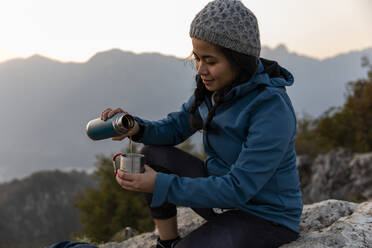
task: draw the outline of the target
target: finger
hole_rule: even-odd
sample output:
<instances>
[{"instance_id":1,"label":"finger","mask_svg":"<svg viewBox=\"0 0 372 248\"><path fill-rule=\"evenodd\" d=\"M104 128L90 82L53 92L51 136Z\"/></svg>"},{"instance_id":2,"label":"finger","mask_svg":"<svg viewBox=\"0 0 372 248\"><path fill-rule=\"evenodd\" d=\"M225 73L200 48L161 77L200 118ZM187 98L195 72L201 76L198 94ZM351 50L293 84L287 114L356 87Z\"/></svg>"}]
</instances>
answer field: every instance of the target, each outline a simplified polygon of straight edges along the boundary
<instances>
[{"instance_id":1,"label":"finger","mask_svg":"<svg viewBox=\"0 0 372 248\"><path fill-rule=\"evenodd\" d=\"M121 179L123 179L123 176L125 172L121 169L120 168L117 172L117 177Z\"/></svg>"},{"instance_id":2,"label":"finger","mask_svg":"<svg viewBox=\"0 0 372 248\"><path fill-rule=\"evenodd\" d=\"M119 171L118 169L118 173L117 175L121 180L125 180L130 182L133 181L134 181L135 177L134 179L133 174L125 172L124 170L120 169Z\"/></svg>"},{"instance_id":3,"label":"finger","mask_svg":"<svg viewBox=\"0 0 372 248\"><path fill-rule=\"evenodd\" d=\"M120 179L122 178L116 177L116 179L119 185L128 190L132 190L131 191L135 190L132 182L124 180Z\"/></svg>"},{"instance_id":4,"label":"finger","mask_svg":"<svg viewBox=\"0 0 372 248\"><path fill-rule=\"evenodd\" d=\"M110 108L108 108L104 110L101 114L101 118L102 120L106 120L107 118L107 114L113 110Z\"/></svg>"},{"instance_id":5,"label":"finger","mask_svg":"<svg viewBox=\"0 0 372 248\"><path fill-rule=\"evenodd\" d=\"M116 180L121 183L123 182L127 182L125 184L129 185L133 183L132 181L124 179L124 173L120 168L117 172L116 176Z\"/></svg>"},{"instance_id":6,"label":"finger","mask_svg":"<svg viewBox=\"0 0 372 248\"><path fill-rule=\"evenodd\" d=\"M124 171L122 175L121 174L121 178L124 180L131 181L138 181L139 179L139 175L142 175L138 173L129 173Z\"/></svg>"},{"instance_id":7,"label":"finger","mask_svg":"<svg viewBox=\"0 0 372 248\"><path fill-rule=\"evenodd\" d=\"M146 173L154 171L151 167L145 164L144 167L145 170L143 171Z\"/></svg>"},{"instance_id":8,"label":"finger","mask_svg":"<svg viewBox=\"0 0 372 248\"><path fill-rule=\"evenodd\" d=\"M125 134L125 135L114 137L111 139L115 141L120 141L129 136L127 135L129 134Z\"/></svg>"},{"instance_id":9,"label":"finger","mask_svg":"<svg viewBox=\"0 0 372 248\"><path fill-rule=\"evenodd\" d=\"M125 111L120 108L117 108L113 110L108 113L108 118L109 118L118 113L123 113L127 114L129 113Z\"/></svg>"}]
</instances>

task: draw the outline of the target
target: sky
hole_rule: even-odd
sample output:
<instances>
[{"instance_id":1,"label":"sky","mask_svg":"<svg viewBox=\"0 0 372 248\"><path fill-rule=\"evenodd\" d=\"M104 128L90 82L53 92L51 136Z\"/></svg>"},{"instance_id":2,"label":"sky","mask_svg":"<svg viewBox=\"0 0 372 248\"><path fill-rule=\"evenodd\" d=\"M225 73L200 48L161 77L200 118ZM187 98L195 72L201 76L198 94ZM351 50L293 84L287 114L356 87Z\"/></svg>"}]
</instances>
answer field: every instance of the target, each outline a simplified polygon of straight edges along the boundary
<instances>
[{"instance_id":1,"label":"sky","mask_svg":"<svg viewBox=\"0 0 372 248\"><path fill-rule=\"evenodd\" d=\"M65 62L69 61L84 62L98 52L118 48L125 51L132 51L136 53L147 52L157 52L184 58L190 54L192 47L188 33L190 23L195 16L210 0L163 0L159 1L149 0L35 0L0 0L0 62L19 57L27 57L37 54ZM354 50L360 50L372 46L372 0L242 0L244 4L255 13L258 19L262 45L273 48L281 44L286 45L290 52L322 59Z\"/></svg>"}]
</instances>

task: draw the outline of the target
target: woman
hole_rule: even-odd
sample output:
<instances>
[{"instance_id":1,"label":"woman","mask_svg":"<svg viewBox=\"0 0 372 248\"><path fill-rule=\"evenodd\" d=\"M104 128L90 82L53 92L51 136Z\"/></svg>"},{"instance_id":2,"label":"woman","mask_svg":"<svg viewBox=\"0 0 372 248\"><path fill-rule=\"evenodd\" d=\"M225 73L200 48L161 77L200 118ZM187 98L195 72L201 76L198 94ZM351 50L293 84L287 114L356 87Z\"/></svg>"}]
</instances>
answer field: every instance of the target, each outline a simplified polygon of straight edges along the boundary
<instances>
[{"instance_id":1,"label":"woman","mask_svg":"<svg viewBox=\"0 0 372 248\"><path fill-rule=\"evenodd\" d=\"M239 1L233 0L216 0L207 4L195 17L190 28L190 34L197 73L196 78L196 88L193 96L184 104L179 112L170 113L165 119L156 122L144 120L136 116L136 126L130 133L135 141L146 144L142 151L146 158L145 174L129 174L120 170L116 176L117 182L126 190L146 192L152 216L159 231L157 247L276 247L295 240L298 235L302 204L294 147L296 123L295 115L290 100L284 88L293 84L293 76L275 62L259 58L260 50L259 33L256 16ZM177 235L176 206L190 206L208 222L182 239ZM204 147L208 157L205 162L173 147L187 139L198 130L203 130ZM119 108L114 110L108 109L101 113L101 118L105 119L123 110ZM125 135L113 139L120 140L129 135Z\"/></svg>"}]
</instances>

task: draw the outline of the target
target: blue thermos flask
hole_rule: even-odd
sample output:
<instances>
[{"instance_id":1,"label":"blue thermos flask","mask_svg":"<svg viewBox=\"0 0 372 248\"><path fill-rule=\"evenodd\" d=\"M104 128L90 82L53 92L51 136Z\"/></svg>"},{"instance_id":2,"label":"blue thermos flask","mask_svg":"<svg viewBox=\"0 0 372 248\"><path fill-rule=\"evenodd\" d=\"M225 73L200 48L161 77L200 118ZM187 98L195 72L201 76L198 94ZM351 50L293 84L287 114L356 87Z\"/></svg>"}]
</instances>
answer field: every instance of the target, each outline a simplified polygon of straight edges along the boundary
<instances>
[{"instance_id":1,"label":"blue thermos flask","mask_svg":"<svg viewBox=\"0 0 372 248\"><path fill-rule=\"evenodd\" d=\"M89 121L86 127L86 131L88 136L93 140L100 140L120 136L127 133L131 129L135 126L135 119L131 115L123 113L118 113L104 121L99 118Z\"/></svg>"}]
</instances>

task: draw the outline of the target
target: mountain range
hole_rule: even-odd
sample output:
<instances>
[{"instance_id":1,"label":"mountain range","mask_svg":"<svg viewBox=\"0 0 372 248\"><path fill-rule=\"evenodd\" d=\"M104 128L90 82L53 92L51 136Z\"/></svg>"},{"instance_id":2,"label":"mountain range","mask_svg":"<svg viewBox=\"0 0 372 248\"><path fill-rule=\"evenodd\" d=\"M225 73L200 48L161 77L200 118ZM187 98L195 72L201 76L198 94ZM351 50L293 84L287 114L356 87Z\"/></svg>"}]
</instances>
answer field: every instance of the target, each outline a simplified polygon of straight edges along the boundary
<instances>
[{"instance_id":1,"label":"mountain range","mask_svg":"<svg viewBox=\"0 0 372 248\"><path fill-rule=\"evenodd\" d=\"M120 107L134 115L153 120L160 119L170 112L178 110L183 102L187 100L193 92L195 71L191 61L179 58L153 53L136 54L116 49L97 53L85 63L63 62L37 55L24 59L13 59L0 64L0 112L2 116L0 123L0 182L23 177L36 171L56 168L66 170L74 168L93 169L96 154L109 154L122 151L128 142L100 141L92 141L86 136L85 127L88 121L98 117L107 106L113 108ZM361 56L372 58L372 48L347 53L323 60L315 59L290 52L283 44L274 49L263 47L261 55L265 58L275 60L292 72L295 78L295 84L287 89L299 117L305 112L316 117L332 106L341 106L344 100L346 82L366 77L366 68L361 68Z\"/></svg>"},{"instance_id":2,"label":"mountain range","mask_svg":"<svg viewBox=\"0 0 372 248\"><path fill-rule=\"evenodd\" d=\"M69 172L62 172L58 170L53 171L40 171L20 180L15 180L5 183L0 183L0 248L39 248L63 240L69 240L72 233L77 233L81 231L83 226L79 218L79 211L73 206L77 201L86 188L97 188L97 178L84 172L73 171Z\"/></svg>"}]
</instances>

